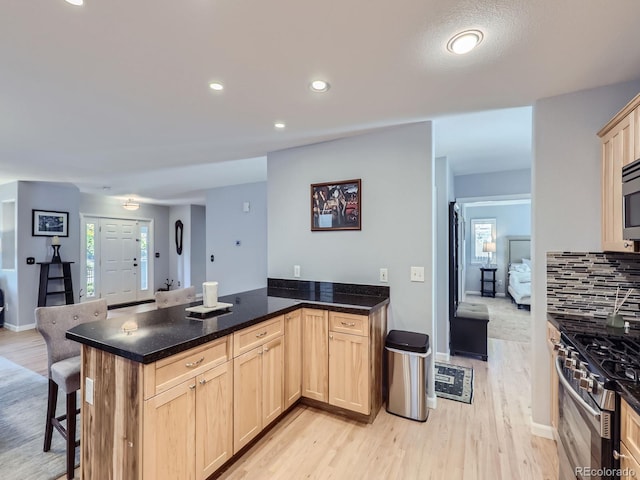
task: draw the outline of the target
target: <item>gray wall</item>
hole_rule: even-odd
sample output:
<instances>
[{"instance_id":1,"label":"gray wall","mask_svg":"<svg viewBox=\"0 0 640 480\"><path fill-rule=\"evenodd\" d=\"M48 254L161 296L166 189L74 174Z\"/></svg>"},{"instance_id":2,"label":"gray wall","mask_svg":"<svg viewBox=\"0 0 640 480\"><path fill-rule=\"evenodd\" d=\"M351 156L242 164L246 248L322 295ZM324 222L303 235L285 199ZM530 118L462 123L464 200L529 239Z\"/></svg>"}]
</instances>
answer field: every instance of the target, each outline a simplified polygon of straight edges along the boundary
<instances>
[{"instance_id":1,"label":"gray wall","mask_svg":"<svg viewBox=\"0 0 640 480\"><path fill-rule=\"evenodd\" d=\"M446 157L437 157L435 162L436 208L436 249L438 253L435 257L436 269L436 278L434 295L436 318L435 324L436 332L436 352L447 356L449 352L449 256L443 252L449 252L449 203L454 196L453 187L453 177L450 166Z\"/></svg>"},{"instance_id":2,"label":"gray wall","mask_svg":"<svg viewBox=\"0 0 640 480\"><path fill-rule=\"evenodd\" d=\"M367 134L268 154L268 198L269 278L293 278L293 265L301 265L301 279L366 284L379 284L379 268L388 267L391 301L388 328L428 333L435 342L434 321L434 197L433 193L434 167L431 122L422 122L382 130ZM362 231L331 231L311 232L310 227L310 184L353 179L362 179ZM424 266L425 283L410 282L410 266ZM429 390L433 392L433 378Z\"/></svg>"},{"instance_id":3,"label":"gray wall","mask_svg":"<svg viewBox=\"0 0 640 480\"><path fill-rule=\"evenodd\" d=\"M507 253L506 236L525 235L531 235L531 204L481 206L465 205L464 216L466 222L465 235L466 259L465 292L479 294L481 274L479 269L482 265L472 263L471 219L496 218L496 253L494 253L494 263L497 264L496 278L499 282L496 286L496 292L504 295L506 291L506 271L508 267L506 257Z\"/></svg>"},{"instance_id":4,"label":"gray wall","mask_svg":"<svg viewBox=\"0 0 640 480\"><path fill-rule=\"evenodd\" d=\"M122 200L100 195L80 193L80 213L90 216L117 218L153 220L153 251L150 260L154 261L153 290L163 286L166 279L169 275L169 238L167 234L169 230L169 206L154 205L141 202L139 210L129 211L122 208ZM155 253L159 253L160 257L155 259ZM80 248L80 240L78 240L78 248ZM80 284L78 276L78 289ZM75 234L79 235L79 230Z\"/></svg>"},{"instance_id":5,"label":"gray wall","mask_svg":"<svg viewBox=\"0 0 640 480\"><path fill-rule=\"evenodd\" d=\"M69 212L68 237L60 237L60 255L63 261L76 262L71 266L75 299L77 302L80 285L79 279L80 261L79 209L80 201L80 193L78 188L69 184L63 184L39 182L18 182L17 216L18 220L17 230L18 234L17 263L17 290L19 294L17 300L17 329L32 328L35 322L34 315L34 310L37 304L40 265L27 265L25 259L30 256L35 257L36 262L43 262L50 261L52 256L51 237L32 236L32 209Z\"/></svg>"},{"instance_id":6,"label":"gray wall","mask_svg":"<svg viewBox=\"0 0 640 480\"><path fill-rule=\"evenodd\" d=\"M532 303L533 334L532 357L532 419L535 427L549 425L549 380L550 376L549 357L545 342L546 334L546 254L551 251L601 251L601 147L597 132L630 100L640 91L640 81L598 88L539 100L534 104L534 162L532 172L532 236L533 240Z\"/></svg>"},{"instance_id":7,"label":"gray wall","mask_svg":"<svg viewBox=\"0 0 640 480\"><path fill-rule=\"evenodd\" d=\"M259 288L266 287L267 271L267 182L260 182L213 189L207 192L206 201L206 280L219 282L219 294L222 295ZM243 202L250 202L250 212L243 212ZM210 255L215 255L215 262L209 262ZM240 241L240 245L236 247L236 241Z\"/></svg>"},{"instance_id":8,"label":"gray wall","mask_svg":"<svg viewBox=\"0 0 640 480\"><path fill-rule=\"evenodd\" d=\"M5 305L4 320L6 325L17 326L18 322L18 293L17 289L18 285L18 271L17 269L18 263L16 258L15 264L16 268L0 270L0 289L3 290L5 298ZM13 182L8 184L0 185L0 201L14 201L17 205L18 193L18 182ZM16 242L16 252L13 253L17 256L17 244L20 242ZM18 219L16 218L16 228ZM17 235L17 230L14 234Z\"/></svg>"},{"instance_id":9,"label":"gray wall","mask_svg":"<svg viewBox=\"0 0 640 480\"><path fill-rule=\"evenodd\" d=\"M196 287L196 291L202 292L202 284L206 279L206 268L207 264L206 253L206 210L204 206L196 205L191 205L191 242L190 246L191 254L191 276L190 283Z\"/></svg>"},{"instance_id":10,"label":"gray wall","mask_svg":"<svg viewBox=\"0 0 640 480\"><path fill-rule=\"evenodd\" d=\"M191 243L191 213L190 206L186 205L170 206L168 232L169 242L169 282L173 281L172 289L176 289L191 286L191 253L190 249ZM178 256L176 248L175 222L179 220L183 223L182 253ZM201 287L198 291L201 291Z\"/></svg>"},{"instance_id":11,"label":"gray wall","mask_svg":"<svg viewBox=\"0 0 640 480\"><path fill-rule=\"evenodd\" d=\"M454 181L455 194L456 198L469 198L508 195L527 194L531 193L531 170L527 169L505 171L479 174L455 176Z\"/></svg>"}]
</instances>

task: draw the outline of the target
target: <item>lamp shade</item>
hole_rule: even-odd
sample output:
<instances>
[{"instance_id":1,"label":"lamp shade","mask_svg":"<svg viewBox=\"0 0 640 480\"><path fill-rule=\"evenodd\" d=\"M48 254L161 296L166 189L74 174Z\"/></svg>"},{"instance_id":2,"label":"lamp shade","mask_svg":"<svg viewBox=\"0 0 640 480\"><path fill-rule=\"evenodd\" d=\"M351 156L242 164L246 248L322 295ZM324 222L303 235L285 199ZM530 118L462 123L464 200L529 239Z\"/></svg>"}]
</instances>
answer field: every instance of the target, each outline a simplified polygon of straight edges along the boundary
<instances>
[{"instance_id":1,"label":"lamp shade","mask_svg":"<svg viewBox=\"0 0 640 480\"><path fill-rule=\"evenodd\" d=\"M482 251L484 252L488 252L495 253L496 251L496 243L494 242L483 242L483 246Z\"/></svg>"}]
</instances>

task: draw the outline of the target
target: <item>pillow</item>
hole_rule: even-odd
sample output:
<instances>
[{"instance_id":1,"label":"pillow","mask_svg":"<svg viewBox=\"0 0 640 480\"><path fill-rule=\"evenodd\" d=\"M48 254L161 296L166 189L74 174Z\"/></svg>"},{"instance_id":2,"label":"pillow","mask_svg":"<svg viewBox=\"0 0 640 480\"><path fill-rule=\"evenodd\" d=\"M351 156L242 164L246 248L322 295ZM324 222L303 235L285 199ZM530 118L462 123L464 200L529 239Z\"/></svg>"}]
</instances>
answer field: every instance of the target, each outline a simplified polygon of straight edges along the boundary
<instances>
[{"instance_id":1,"label":"pillow","mask_svg":"<svg viewBox=\"0 0 640 480\"><path fill-rule=\"evenodd\" d=\"M522 258L522 263L528 267L530 271L531 267L531 259Z\"/></svg>"}]
</instances>

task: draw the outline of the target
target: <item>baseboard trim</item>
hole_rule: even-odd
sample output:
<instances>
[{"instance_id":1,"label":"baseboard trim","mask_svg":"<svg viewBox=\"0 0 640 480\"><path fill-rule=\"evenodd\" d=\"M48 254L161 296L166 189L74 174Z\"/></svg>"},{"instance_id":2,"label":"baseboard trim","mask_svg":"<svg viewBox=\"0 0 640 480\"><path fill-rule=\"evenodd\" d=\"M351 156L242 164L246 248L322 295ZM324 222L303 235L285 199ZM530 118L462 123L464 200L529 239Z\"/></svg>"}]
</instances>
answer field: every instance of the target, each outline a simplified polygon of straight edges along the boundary
<instances>
[{"instance_id":1,"label":"baseboard trim","mask_svg":"<svg viewBox=\"0 0 640 480\"><path fill-rule=\"evenodd\" d=\"M448 353L440 352L436 352L435 360L439 362L449 362L450 360L450 354Z\"/></svg>"},{"instance_id":2,"label":"baseboard trim","mask_svg":"<svg viewBox=\"0 0 640 480\"><path fill-rule=\"evenodd\" d=\"M430 395L428 398L427 396L427 407L430 409L436 409L437 407L437 397L435 396L431 397Z\"/></svg>"},{"instance_id":3,"label":"baseboard trim","mask_svg":"<svg viewBox=\"0 0 640 480\"><path fill-rule=\"evenodd\" d=\"M531 433L536 436L552 440L555 440L555 436L554 434L555 430L552 426L548 425L540 424L532 421L531 426Z\"/></svg>"},{"instance_id":4,"label":"baseboard trim","mask_svg":"<svg viewBox=\"0 0 640 480\"><path fill-rule=\"evenodd\" d=\"M4 326L7 330L15 332L19 332L29 330L35 329L36 328L36 324L34 323L26 325L21 326L17 326L12 324L5 323Z\"/></svg>"}]
</instances>

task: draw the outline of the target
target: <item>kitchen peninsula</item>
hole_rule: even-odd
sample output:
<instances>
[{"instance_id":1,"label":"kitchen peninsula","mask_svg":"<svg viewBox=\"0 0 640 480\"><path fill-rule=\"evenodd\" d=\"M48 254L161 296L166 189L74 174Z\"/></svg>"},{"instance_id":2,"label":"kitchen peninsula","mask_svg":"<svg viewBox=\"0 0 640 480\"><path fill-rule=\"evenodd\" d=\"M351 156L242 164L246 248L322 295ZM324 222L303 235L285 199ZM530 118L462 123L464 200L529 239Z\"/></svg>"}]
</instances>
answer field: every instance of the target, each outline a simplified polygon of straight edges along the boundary
<instances>
[{"instance_id":1,"label":"kitchen peninsula","mask_svg":"<svg viewBox=\"0 0 640 480\"><path fill-rule=\"evenodd\" d=\"M267 288L221 297L219 301L233 304L229 310L204 319L189 317L184 305L79 325L67 332L67 337L82 344L82 417L81 466L82 478L171 479L206 479L235 457L244 453L266 428L300 401L363 421L372 422L382 405L382 360L389 295L388 287L270 279Z\"/></svg>"}]
</instances>

